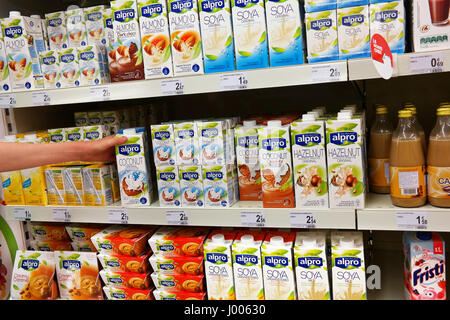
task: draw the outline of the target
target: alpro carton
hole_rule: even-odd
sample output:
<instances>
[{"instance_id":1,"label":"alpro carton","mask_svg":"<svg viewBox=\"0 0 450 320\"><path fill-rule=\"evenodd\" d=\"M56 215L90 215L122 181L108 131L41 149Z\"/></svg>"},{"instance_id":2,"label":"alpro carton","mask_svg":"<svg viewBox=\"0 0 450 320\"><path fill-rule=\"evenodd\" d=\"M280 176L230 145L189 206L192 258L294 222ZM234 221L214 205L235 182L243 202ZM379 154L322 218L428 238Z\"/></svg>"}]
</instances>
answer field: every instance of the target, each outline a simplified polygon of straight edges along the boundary
<instances>
[{"instance_id":1,"label":"alpro carton","mask_svg":"<svg viewBox=\"0 0 450 320\"><path fill-rule=\"evenodd\" d=\"M92 141L99 140L107 136L107 131L105 125L95 125L93 126L87 126L83 127L84 139L86 141Z\"/></svg>"},{"instance_id":2,"label":"alpro carton","mask_svg":"<svg viewBox=\"0 0 450 320\"><path fill-rule=\"evenodd\" d=\"M72 127L70 128L65 128L64 133L65 131L65 141L84 141L84 127Z\"/></svg>"},{"instance_id":3,"label":"alpro carton","mask_svg":"<svg viewBox=\"0 0 450 320\"><path fill-rule=\"evenodd\" d=\"M243 70L261 68L267 68L269 65L269 59L266 26L266 19L264 7L264 0L231 0L233 28L234 32L235 47L236 65L236 70Z\"/></svg>"},{"instance_id":4,"label":"alpro carton","mask_svg":"<svg viewBox=\"0 0 450 320\"><path fill-rule=\"evenodd\" d=\"M77 87L80 85L80 71L78 63L78 57L76 48L68 48L66 49L62 49L58 51L58 61L60 69L60 80L62 88Z\"/></svg>"},{"instance_id":5,"label":"alpro carton","mask_svg":"<svg viewBox=\"0 0 450 320\"><path fill-rule=\"evenodd\" d=\"M204 273L203 268L203 256L193 257L186 256L178 257L171 257L169 258L154 254L148 259L148 261L154 271L160 274L180 274L195 275L199 275Z\"/></svg>"},{"instance_id":6,"label":"alpro carton","mask_svg":"<svg viewBox=\"0 0 450 320\"><path fill-rule=\"evenodd\" d=\"M337 0L337 8L343 8L354 7L359 6L368 5L370 1L368 0Z\"/></svg>"},{"instance_id":7,"label":"alpro carton","mask_svg":"<svg viewBox=\"0 0 450 320\"><path fill-rule=\"evenodd\" d=\"M325 141L325 124L323 120L316 119L314 116L304 114L302 120L294 121L291 125L291 133L292 153L294 177L296 203L296 207L303 207L328 208L328 188Z\"/></svg>"},{"instance_id":8,"label":"alpro carton","mask_svg":"<svg viewBox=\"0 0 450 320\"><path fill-rule=\"evenodd\" d=\"M115 271L121 271L141 273L147 273L151 271L150 263L149 262L149 258L152 253L150 250L148 253L144 253L138 256L134 257L116 253L112 252L109 253L99 252L97 256L99 261L103 268L108 270Z\"/></svg>"},{"instance_id":9,"label":"alpro carton","mask_svg":"<svg viewBox=\"0 0 450 320\"><path fill-rule=\"evenodd\" d=\"M198 123L200 163L203 165L219 165L226 164L227 155L226 154L226 121L217 120L219 121L199 121Z\"/></svg>"},{"instance_id":10,"label":"alpro carton","mask_svg":"<svg viewBox=\"0 0 450 320\"><path fill-rule=\"evenodd\" d=\"M87 126L88 124L88 113L86 112L76 112L74 113L74 117L75 125L78 127Z\"/></svg>"},{"instance_id":11,"label":"alpro carton","mask_svg":"<svg viewBox=\"0 0 450 320\"><path fill-rule=\"evenodd\" d=\"M191 121L189 122L182 122L174 123L173 126L175 142L176 152L176 163L179 165L198 165L200 162L199 137L198 134L198 122Z\"/></svg>"},{"instance_id":12,"label":"alpro carton","mask_svg":"<svg viewBox=\"0 0 450 320\"><path fill-rule=\"evenodd\" d=\"M80 206L84 204L84 197L82 169L84 167L78 166L69 166L62 169L63 180L64 192L64 201L66 205L75 206Z\"/></svg>"},{"instance_id":13,"label":"alpro carton","mask_svg":"<svg viewBox=\"0 0 450 320\"><path fill-rule=\"evenodd\" d=\"M235 169L235 165L217 165L215 166L202 166L203 176L203 189L205 205L206 208L211 207L229 207L237 201L236 197L234 180L238 177L232 174Z\"/></svg>"},{"instance_id":14,"label":"alpro carton","mask_svg":"<svg viewBox=\"0 0 450 320\"><path fill-rule=\"evenodd\" d=\"M361 232L340 232L336 231L331 233L332 274L333 292L333 300L367 300L366 289L365 266L363 237Z\"/></svg>"},{"instance_id":15,"label":"alpro carton","mask_svg":"<svg viewBox=\"0 0 450 320\"><path fill-rule=\"evenodd\" d=\"M170 77L173 76L173 71L170 40L166 1L142 0L138 0L138 7L140 31L142 40L142 53L144 61L145 75L146 79Z\"/></svg>"},{"instance_id":16,"label":"alpro carton","mask_svg":"<svg viewBox=\"0 0 450 320\"><path fill-rule=\"evenodd\" d=\"M5 93L10 92L11 88L11 86L9 78L9 70L7 58L5 50L4 38L3 37L3 31L0 37L0 93Z\"/></svg>"},{"instance_id":17,"label":"alpro carton","mask_svg":"<svg viewBox=\"0 0 450 320\"><path fill-rule=\"evenodd\" d=\"M257 231L249 230L239 232L232 244L233 269L235 289L236 300L265 300L262 266L261 255L261 245L264 239L266 232L262 231Z\"/></svg>"},{"instance_id":18,"label":"alpro carton","mask_svg":"<svg viewBox=\"0 0 450 320\"><path fill-rule=\"evenodd\" d=\"M364 208L365 202L365 193L364 150L364 134L361 128L361 118L353 117L352 114L340 112L337 117L327 120L326 125L327 153L328 177L329 200L330 208Z\"/></svg>"},{"instance_id":19,"label":"alpro carton","mask_svg":"<svg viewBox=\"0 0 450 320\"><path fill-rule=\"evenodd\" d=\"M296 300L296 285L294 273L292 250L296 236L295 232L287 231L280 231L276 232L268 232L261 246L261 256L263 267L263 273L265 300Z\"/></svg>"},{"instance_id":20,"label":"alpro carton","mask_svg":"<svg viewBox=\"0 0 450 320\"><path fill-rule=\"evenodd\" d=\"M0 178L1 178L3 194L5 201L8 205L24 205L25 201L22 186L22 180L21 173L18 169L17 171L4 172L0 173Z\"/></svg>"},{"instance_id":21,"label":"alpro carton","mask_svg":"<svg viewBox=\"0 0 450 320\"><path fill-rule=\"evenodd\" d=\"M103 120L103 116L101 111L90 111L87 113L88 121L87 125L92 125L90 126L104 124Z\"/></svg>"},{"instance_id":22,"label":"alpro carton","mask_svg":"<svg viewBox=\"0 0 450 320\"><path fill-rule=\"evenodd\" d=\"M154 289L153 294L156 300L205 300L206 296L206 292L189 292L185 291L167 290L168 289L164 290Z\"/></svg>"},{"instance_id":23,"label":"alpro carton","mask_svg":"<svg viewBox=\"0 0 450 320\"><path fill-rule=\"evenodd\" d=\"M307 43L308 61L311 63L337 60L339 57L338 45L337 18L336 9L325 11L306 13L305 16Z\"/></svg>"},{"instance_id":24,"label":"alpro carton","mask_svg":"<svg viewBox=\"0 0 450 320\"><path fill-rule=\"evenodd\" d=\"M90 165L82 168L83 190L83 198L85 206L104 206L112 204L112 198L111 179L109 167L102 164L97 164L95 165Z\"/></svg>"},{"instance_id":25,"label":"alpro carton","mask_svg":"<svg viewBox=\"0 0 450 320\"><path fill-rule=\"evenodd\" d=\"M403 0L398 1L388 1L374 3L374 1L372 1L369 7L370 11L370 34L380 34L386 40L389 45L391 52L394 53L400 54L405 52L405 9Z\"/></svg>"},{"instance_id":26,"label":"alpro carton","mask_svg":"<svg viewBox=\"0 0 450 320\"><path fill-rule=\"evenodd\" d=\"M178 173L178 166L164 166L162 167L156 167L158 191L160 206L177 207L181 206L180 197L180 189Z\"/></svg>"},{"instance_id":27,"label":"alpro carton","mask_svg":"<svg viewBox=\"0 0 450 320\"><path fill-rule=\"evenodd\" d=\"M30 53L33 57L36 52L38 58L39 53L46 51L46 46L42 29L42 19L37 15L33 15L30 17L25 17L27 16L22 17L25 24L25 28L29 37L29 41L32 42L32 47L34 48L35 53L30 49Z\"/></svg>"},{"instance_id":28,"label":"alpro carton","mask_svg":"<svg viewBox=\"0 0 450 320\"><path fill-rule=\"evenodd\" d=\"M338 0L305 0L304 3L305 13L315 12L329 10L336 9ZM350 1L348 0L341 0L344 1Z\"/></svg>"},{"instance_id":29,"label":"alpro carton","mask_svg":"<svg viewBox=\"0 0 450 320\"><path fill-rule=\"evenodd\" d=\"M49 40L50 50L64 49L68 47L67 38L66 19L64 10L59 12L49 13L45 14L46 23L48 36Z\"/></svg>"},{"instance_id":30,"label":"alpro carton","mask_svg":"<svg viewBox=\"0 0 450 320\"><path fill-rule=\"evenodd\" d=\"M112 9L110 8L106 8L102 10L105 33L106 44L108 48L108 52L109 54L109 49L114 47L110 45L112 44L113 46L115 37L114 35L113 22L113 16Z\"/></svg>"},{"instance_id":31,"label":"alpro carton","mask_svg":"<svg viewBox=\"0 0 450 320\"><path fill-rule=\"evenodd\" d=\"M154 289L137 289L133 288L121 287L103 286L103 290L106 297L110 300L154 300L153 295Z\"/></svg>"},{"instance_id":32,"label":"alpro carton","mask_svg":"<svg viewBox=\"0 0 450 320\"><path fill-rule=\"evenodd\" d=\"M154 161L156 166L169 165L176 165L176 158L175 151L176 153L175 144L173 126L172 124L167 124L165 125L152 125L151 128L152 143L154 156Z\"/></svg>"},{"instance_id":33,"label":"alpro carton","mask_svg":"<svg viewBox=\"0 0 450 320\"><path fill-rule=\"evenodd\" d=\"M121 287L141 289L148 289L152 284L150 280L150 273L144 274L146 273L134 273L122 271L115 271L103 269L99 272L101 278L105 284L105 285L115 287Z\"/></svg>"},{"instance_id":34,"label":"alpro carton","mask_svg":"<svg viewBox=\"0 0 450 320\"><path fill-rule=\"evenodd\" d=\"M117 0L111 2L111 6L113 17L114 43L112 44L113 50L110 50L109 54L112 61L110 63L111 82L135 80L140 80L145 78L142 54L141 37L139 27L137 5L136 1L132 0Z\"/></svg>"},{"instance_id":35,"label":"alpro carton","mask_svg":"<svg viewBox=\"0 0 450 320\"><path fill-rule=\"evenodd\" d=\"M97 5L99 6L94 6L86 8L83 8L85 25L87 37L87 45L100 45L105 46L108 44L105 35L105 29L104 22L103 11L106 7L103 5Z\"/></svg>"},{"instance_id":36,"label":"alpro carton","mask_svg":"<svg viewBox=\"0 0 450 320\"><path fill-rule=\"evenodd\" d=\"M64 191L63 178L62 171L63 167L58 167L49 167L45 169L45 176L46 180L47 192L48 205L64 205L65 201L64 196Z\"/></svg>"},{"instance_id":37,"label":"alpro carton","mask_svg":"<svg viewBox=\"0 0 450 320\"><path fill-rule=\"evenodd\" d=\"M200 22L203 44L203 53L205 73L223 72L235 70L234 47L231 12L230 4L229 0L199 0L199 8Z\"/></svg>"},{"instance_id":38,"label":"alpro carton","mask_svg":"<svg viewBox=\"0 0 450 320\"><path fill-rule=\"evenodd\" d=\"M113 111L102 111L102 123L107 127L108 135L112 135L117 133L120 128L120 120L121 116L119 111L115 110L111 110Z\"/></svg>"},{"instance_id":39,"label":"alpro carton","mask_svg":"<svg viewBox=\"0 0 450 320\"><path fill-rule=\"evenodd\" d=\"M298 300L330 300L330 287L328 271L326 244L326 233L317 231L319 232L297 232L294 249L294 253L297 294Z\"/></svg>"},{"instance_id":40,"label":"alpro carton","mask_svg":"<svg viewBox=\"0 0 450 320\"><path fill-rule=\"evenodd\" d=\"M205 266L205 273L207 288L208 300L236 300L234 281L232 260L233 262L231 247L238 231L225 229L216 229L211 232L204 244L203 247Z\"/></svg>"},{"instance_id":41,"label":"alpro carton","mask_svg":"<svg viewBox=\"0 0 450 320\"><path fill-rule=\"evenodd\" d=\"M60 79L61 75L59 67L59 58L57 52L53 50L49 50L40 53L40 60L41 70L43 75L44 81L44 88L49 89L56 88L60 88L61 84Z\"/></svg>"},{"instance_id":42,"label":"alpro carton","mask_svg":"<svg viewBox=\"0 0 450 320\"><path fill-rule=\"evenodd\" d=\"M121 195L121 202L123 206L149 206L152 200L152 185L150 180L151 174L150 170L149 155L147 151L147 141L145 128L133 128L129 129L121 129L117 136L124 136L128 137L128 141L124 144L120 145L116 147L116 157L119 176Z\"/></svg>"},{"instance_id":43,"label":"alpro carton","mask_svg":"<svg viewBox=\"0 0 450 320\"><path fill-rule=\"evenodd\" d=\"M370 57L370 38L369 5L359 6L347 8L341 8L337 10L339 47L339 59L349 59Z\"/></svg>"},{"instance_id":44,"label":"alpro carton","mask_svg":"<svg viewBox=\"0 0 450 320\"><path fill-rule=\"evenodd\" d=\"M54 129L48 129L49 141L50 143L54 143L65 142L67 137L66 138L66 133L65 128L58 128Z\"/></svg>"},{"instance_id":45,"label":"alpro carton","mask_svg":"<svg viewBox=\"0 0 450 320\"><path fill-rule=\"evenodd\" d=\"M201 166L179 166L178 169L179 174L180 194L181 207L204 207L203 179L202 170Z\"/></svg>"},{"instance_id":46,"label":"alpro carton","mask_svg":"<svg viewBox=\"0 0 450 320\"><path fill-rule=\"evenodd\" d=\"M198 5L197 0L168 0L169 23L171 39L173 66L175 76L198 74L203 74L204 70L202 52L202 41L200 33L200 29L198 9Z\"/></svg>"},{"instance_id":47,"label":"alpro carton","mask_svg":"<svg viewBox=\"0 0 450 320\"><path fill-rule=\"evenodd\" d=\"M88 45L86 46L77 48L77 55L80 73L80 86L88 86L102 84L109 82L109 70L105 66L104 61L106 58L106 48L96 45Z\"/></svg>"},{"instance_id":48,"label":"alpro carton","mask_svg":"<svg viewBox=\"0 0 450 320\"><path fill-rule=\"evenodd\" d=\"M162 274L158 272L153 272L151 276L156 289L163 290L179 291L192 292L198 293L199 292L203 292L204 274L198 275L174 274Z\"/></svg>"},{"instance_id":49,"label":"alpro carton","mask_svg":"<svg viewBox=\"0 0 450 320\"><path fill-rule=\"evenodd\" d=\"M68 10L65 12L66 18L66 26L68 38L68 47L78 47L87 45L87 39L84 13L82 8L76 8L78 9Z\"/></svg>"},{"instance_id":50,"label":"alpro carton","mask_svg":"<svg viewBox=\"0 0 450 320\"><path fill-rule=\"evenodd\" d=\"M280 66L297 65L303 64L303 49L302 22L300 14L299 1L297 0L280 1L274 0L266 0L265 4L267 24L268 40L270 60L270 67Z\"/></svg>"}]
</instances>

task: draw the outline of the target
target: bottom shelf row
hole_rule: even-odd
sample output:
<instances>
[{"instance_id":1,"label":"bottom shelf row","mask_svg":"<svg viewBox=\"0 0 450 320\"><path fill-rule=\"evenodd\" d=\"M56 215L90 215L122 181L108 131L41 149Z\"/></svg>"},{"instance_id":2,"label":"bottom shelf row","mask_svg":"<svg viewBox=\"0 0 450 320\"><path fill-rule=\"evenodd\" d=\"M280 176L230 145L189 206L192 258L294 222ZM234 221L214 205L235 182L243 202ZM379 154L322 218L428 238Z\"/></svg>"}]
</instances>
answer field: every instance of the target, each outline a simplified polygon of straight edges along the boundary
<instances>
[{"instance_id":1,"label":"bottom shelf row","mask_svg":"<svg viewBox=\"0 0 450 320\"><path fill-rule=\"evenodd\" d=\"M373 249L361 231L308 231L289 229L270 229L145 226L119 226L44 224L26 224L32 236L28 250L17 250L10 280L10 300L46 300L50 299L81 300L256 300L366 300L381 275L379 266L367 264L367 258L372 263ZM427 299L446 300L445 271L445 250L444 241L439 234L427 232L403 232L403 239L406 298L416 300Z\"/></svg>"}]
</instances>

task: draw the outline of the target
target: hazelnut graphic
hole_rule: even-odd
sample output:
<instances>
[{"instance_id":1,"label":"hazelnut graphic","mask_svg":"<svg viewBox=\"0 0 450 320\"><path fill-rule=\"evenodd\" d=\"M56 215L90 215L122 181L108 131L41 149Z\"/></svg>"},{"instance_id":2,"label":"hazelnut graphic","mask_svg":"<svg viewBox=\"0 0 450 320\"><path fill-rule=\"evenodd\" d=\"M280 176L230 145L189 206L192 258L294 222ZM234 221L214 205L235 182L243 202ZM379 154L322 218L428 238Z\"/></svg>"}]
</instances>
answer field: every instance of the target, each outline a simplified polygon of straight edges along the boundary
<instances>
[{"instance_id":1,"label":"hazelnut graphic","mask_svg":"<svg viewBox=\"0 0 450 320\"><path fill-rule=\"evenodd\" d=\"M321 177L317 176L319 175L314 175L311 179L311 185L314 187L318 187L321 183L322 182Z\"/></svg>"},{"instance_id":2,"label":"hazelnut graphic","mask_svg":"<svg viewBox=\"0 0 450 320\"><path fill-rule=\"evenodd\" d=\"M348 187L353 187L355 186L357 182L357 178L350 174L350 175L347 176L345 182Z\"/></svg>"}]
</instances>

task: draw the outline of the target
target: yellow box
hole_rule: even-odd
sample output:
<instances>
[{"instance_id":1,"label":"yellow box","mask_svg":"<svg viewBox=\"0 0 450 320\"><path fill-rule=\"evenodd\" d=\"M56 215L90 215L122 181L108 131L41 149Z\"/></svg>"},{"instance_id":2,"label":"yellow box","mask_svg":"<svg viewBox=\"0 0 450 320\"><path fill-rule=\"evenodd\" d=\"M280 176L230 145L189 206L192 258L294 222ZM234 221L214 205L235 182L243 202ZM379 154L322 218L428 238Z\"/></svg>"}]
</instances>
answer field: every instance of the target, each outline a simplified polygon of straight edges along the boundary
<instances>
[{"instance_id":1,"label":"yellow box","mask_svg":"<svg viewBox=\"0 0 450 320\"><path fill-rule=\"evenodd\" d=\"M43 206L47 205L46 182L44 170L45 170L45 167L36 167L34 168L24 169L20 171L22 178L22 185L25 202L26 205L36 205Z\"/></svg>"},{"instance_id":2,"label":"yellow box","mask_svg":"<svg viewBox=\"0 0 450 320\"><path fill-rule=\"evenodd\" d=\"M65 201L64 196L63 171L64 167L59 167L53 166L45 169L45 173L47 189L48 205L64 205Z\"/></svg>"},{"instance_id":3,"label":"yellow box","mask_svg":"<svg viewBox=\"0 0 450 320\"><path fill-rule=\"evenodd\" d=\"M112 193L113 203L120 201L120 190L118 173L117 168L115 163L114 163L109 164L109 165L111 177L111 185Z\"/></svg>"},{"instance_id":4,"label":"yellow box","mask_svg":"<svg viewBox=\"0 0 450 320\"><path fill-rule=\"evenodd\" d=\"M63 180L64 192L64 199L65 205L74 206L80 206L84 205L83 185L82 170L83 166L68 166L62 169Z\"/></svg>"},{"instance_id":5,"label":"yellow box","mask_svg":"<svg viewBox=\"0 0 450 320\"><path fill-rule=\"evenodd\" d=\"M111 177L110 170L108 166L103 164L97 164L93 165L87 166L82 169L83 178L84 196L85 206L104 206L112 204L112 198Z\"/></svg>"},{"instance_id":6,"label":"yellow box","mask_svg":"<svg viewBox=\"0 0 450 320\"><path fill-rule=\"evenodd\" d=\"M22 179L20 171L13 171L9 172L4 172L0 173L0 179L1 177L4 198L7 205L24 205L25 201L22 186Z\"/></svg>"}]
</instances>

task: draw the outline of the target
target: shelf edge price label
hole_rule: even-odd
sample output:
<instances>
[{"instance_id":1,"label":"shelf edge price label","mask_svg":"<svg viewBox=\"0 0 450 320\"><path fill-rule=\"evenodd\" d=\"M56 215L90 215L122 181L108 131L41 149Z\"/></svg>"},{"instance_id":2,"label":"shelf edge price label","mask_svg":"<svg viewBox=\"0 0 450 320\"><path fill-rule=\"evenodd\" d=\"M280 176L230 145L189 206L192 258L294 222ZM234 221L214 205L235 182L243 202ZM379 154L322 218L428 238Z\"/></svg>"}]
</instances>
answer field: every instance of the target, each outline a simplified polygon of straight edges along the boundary
<instances>
[{"instance_id":1,"label":"shelf edge price label","mask_svg":"<svg viewBox=\"0 0 450 320\"><path fill-rule=\"evenodd\" d=\"M123 208L119 208L121 209L108 209L108 218L110 223L121 224L128 224L129 218L128 214L128 210Z\"/></svg>"},{"instance_id":2,"label":"shelf edge price label","mask_svg":"<svg viewBox=\"0 0 450 320\"><path fill-rule=\"evenodd\" d=\"M99 101L103 101L110 100L111 93L110 86L95 86L89 88L91 98L94 100Z\"/></svg>"},{"instance_id":3,"label":"shelf edge price label","mask_svg":"<svg viewBox=\"0 0 450 320\"><path fill-rule=\"evenodd\" d=\"M290 223L292 227L301 228L316 228L317 226L317 218L315 213L313 212L291 212L289 213L290 217Z\"/></svg>"},{"instance_id":4,"label":"shelf edge price label","mask_svg":"<svg viewBox=\"0 0 450 320\"><path fill-rule=\"evenodd\" d=\"M314 83L331 82L342 81L346 80L346 76L347 72L343 68L344 64L340 63L330 63L326 64L311 65L311 82Z\"/></svg>"},{"instance_id":5,"label":"shelf edge price label","mask_svg":"<svg viewBox=\"0 0 450 320\"><path fill-rule=\"evenodd\" d=\"M247 227L264 227L266 223L264 212L260 211L242 211L241 214L241 225Z\"/></svg>"},{"instance_id":6,"label":"shelf edge price label","mask_svg":"<svg viewBox=\"0 0 450 320\"><path fill-rule=\"evenodd\" d=\"M53 221L62 222L71 222L72 219L70 209L68 208L53 208Z\"/></svg>"},{"instance_id":7,"label":"shelf edge price label","mask_svg":"<svg viewBox=\"0 0 450 320\"><path fill-rule=\"evenodd\" d=\"M184 94L184 84L182 79L171 79L169 80L162 80L161 83L161 91L163 95L179 95Z\"/></svg>"},{"instance_id":8,"label":"shelf edge price label","mask_svg":"<svg viewBox=\"0 0 450 320\"><path fill-rule=\"evenodd\" d=\"M219 76L220 82L220 88L222 91L237 90L248 89L248 79L246 74L244 73L233 73L231 74L224 74Z\"/></svg>"},{"instance_id":9,"label":"shelf edge price label","mask_svg":"<svg viewBox=\"0 0 450 320\"><path fill-rule=\"evenodd\" d=\"M429 219L426 212L411 212L407 211L401 212L401 211L396 213L397 229L402 230L428 230Z\"/></svg>"},{"instance_id":10,"label":"shelf edge price label","mask_svg":"<svg viewBox=\"0 0 450 320\"><path fill-rule=\"evenodd\" d=\"M13 215L15 220L20 221L30 221L31 219L31 211L29 208L25 207L15 207L13 210Z\"/></svg>"},{"instance_id":11,"label":"shelf edge price label","mask_svg":"<svg viewBox=\"0 0 450 320\"><path fill-rule=\"evenodd\" d=\"M442 52L429 52L431 53L417 54L411 55L409 59L410 65L410 74L420 74L433 73L444 72L445 62Z\"/></svg>"},{"instance_id":12,"label":"shelf edge price label","mask_svg":"<svg viewBox=\"0 0 450 320\"><path fill-rule=\"evenodd\" d=\"M0 108L11 108L15 107L17 102L16 100L16 96L13 94L1 94L0 97Z\"/></svg>"},{"instance_id":13,"label":"shelf edge price label","mask_svg":"<svg viewBox=\"0 0 450 320\"><path fill-rule=\"evenodd\" d=\"M51 99L50 94L46 91L38 91L36 92L32 92L32 102L33 106L50 105L51 103Z\"/></svg>"},{"instance_id":14,"label":"shelf edge price label","mask_svg":"<svg viewBox=\"0 0 450 320\"><path fill-rule=\"evenodd\" d=\"M166 218L167 224L174 225L188 225L189 223L189 219L188 212L184 210L166 210L165 215L166 213Z\"/></svg>"}]
</instances>

